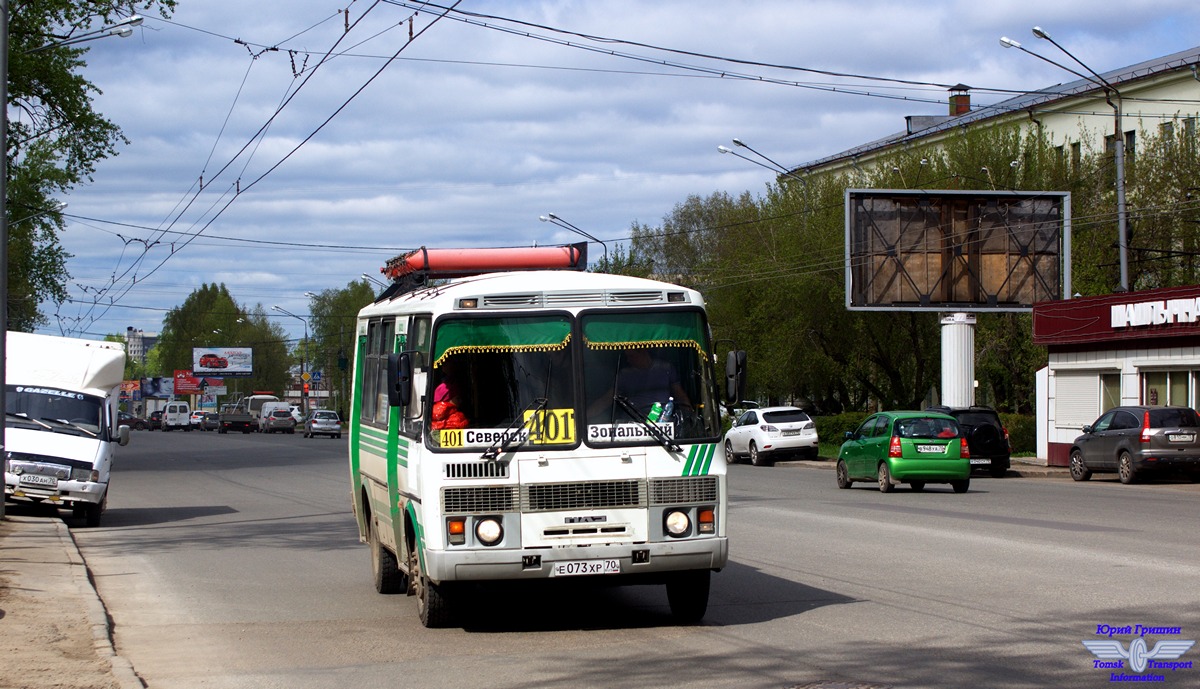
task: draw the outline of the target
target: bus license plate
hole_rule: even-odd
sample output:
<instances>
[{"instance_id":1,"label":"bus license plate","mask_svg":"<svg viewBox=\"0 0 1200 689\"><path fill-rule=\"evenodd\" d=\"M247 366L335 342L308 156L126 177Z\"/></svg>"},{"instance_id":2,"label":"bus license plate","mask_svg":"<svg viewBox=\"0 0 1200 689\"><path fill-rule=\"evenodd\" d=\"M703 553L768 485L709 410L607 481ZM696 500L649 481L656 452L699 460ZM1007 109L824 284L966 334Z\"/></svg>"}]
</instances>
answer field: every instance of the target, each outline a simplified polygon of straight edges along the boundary
<instances>
[{"instance_id":1,"label":"bus license plate","mask_svg":"<svg viewBox=\"0 0 1200 689\"><path fill-rule=\"evenodd\" d=\"M56 487L59 480L55 477L36 474L22 474L20 477L20 483L27 485L43 486Z\"/></svg>"},{"instance_id":2,"label":"bus license plate","mask_svg":"<svg viewBox=\"0 0 1200 689\"><path fill-rule=\"evenodd\" d=\"M620 562L615 559L600 560L570 561L553 563L552 576L568 576L614 574L620 574Z\"/></svg>"}]
</instances>

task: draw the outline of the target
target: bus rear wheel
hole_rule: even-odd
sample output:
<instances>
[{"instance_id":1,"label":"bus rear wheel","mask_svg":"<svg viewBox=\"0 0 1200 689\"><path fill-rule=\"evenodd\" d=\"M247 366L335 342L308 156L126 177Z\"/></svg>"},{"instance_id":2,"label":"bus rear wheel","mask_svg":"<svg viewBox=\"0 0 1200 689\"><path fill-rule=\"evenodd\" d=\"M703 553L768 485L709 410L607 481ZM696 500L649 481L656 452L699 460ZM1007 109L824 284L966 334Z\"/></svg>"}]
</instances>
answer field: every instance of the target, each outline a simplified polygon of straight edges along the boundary
<instances>
[{"instance_id":1,"label":"bus rear wheel","mask_svg":"<svg viewBox=\"0 0 1200 689\"><path fill-rule=\"evenodd\" d=\"M409 575L411 579L413 594L417 598L418 617L425 628L438 628L448 626L452 620L451 608L442 588L430 581L421 568L420 558L415 546L409 553Z\"/></svg>"},{"instance_id":2,"label":"bus rear wheel","mask_svg":"<svg viewBox=\"0 0 1200 689\"><path fill-rule=\"evenodd\" d=\"M710 588L710 570L678 572L666 584L667 596L672 615L679 624L690 625L699 623L706 613Z\"/></svg>"},{"instance_id":3,"label":"bus rear wheel","mask_svg":"<svg viewBox=\"0 0 1200 689\"><path fill-rule=\"evenodd\" d=\"M399 568L395 555L382 544L378 534L378 528L373 518L368 516L368 537L371 553L372 569L375 588L379 594L394 594L404 591L407 587Z\"/></svg>"}]
</instances>

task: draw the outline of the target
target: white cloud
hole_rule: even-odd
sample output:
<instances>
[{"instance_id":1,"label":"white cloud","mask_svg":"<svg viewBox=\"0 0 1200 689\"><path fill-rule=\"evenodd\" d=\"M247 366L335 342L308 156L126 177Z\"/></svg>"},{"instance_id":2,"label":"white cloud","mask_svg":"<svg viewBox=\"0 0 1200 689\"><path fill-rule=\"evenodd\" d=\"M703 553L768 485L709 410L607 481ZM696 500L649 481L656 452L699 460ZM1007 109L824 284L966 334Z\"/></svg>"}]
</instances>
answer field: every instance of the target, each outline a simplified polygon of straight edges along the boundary
<instances>
[{"instance_id":1,"label":"white cloud","mask_svg":"<svg viewBox=\"0 0 1200 689\"><path fill-rule=\"evenodd\" d=\"M160 328L162 310L177 305L201 282L223 282L238 300L306 312L305 292L343 286L405 248L576 241L537 217L552 211L606 241L625 237L632 222L654 224L690 194L761 192L771 173L715 150L737 136L786 166L813 160L902 129L904 114L944 114L946 92L714 61L614 43L600 48L669 62L813 85L815 89L690 72L681 67L631 60L446 20L430 27L319 132L313 133L407 41L407 9L380 3L341 44L345 54L312 71L340 35L343 19L331 4L317 0L183 2L170 23L149 18L133 39L92 42L86 76L103 90L96 107L124 129L132 144L98 167L95 181L65 198L75 216L186 233L205 228L200 239L90 221L73 221L63 238L72 258L73 296L90 299L130 265L140 246L157 241L136 270L139 279L100 320L84 327L89 334ZM979 3L961 0L924 3L757 0L742 3L539 0L461 6L554 27L701 53L832 71L995 88L1036 89L1070 78L1054 68L997 44L1005 33L1052 57L1055 49L1028 33L1038 23L1099 71L1193 47L1189 28L1200 18L1200 6L1175 0L1104 6L1084 1ZM295 94L262 137L216 176L290 94ZM835 85L913 99L893 100L820 90ZM561 41L581 39L530 27L527 31ZM413 27L427 27L434 15L421 11ZM976 92L977 104L1002 97ZM240 185L243 193L215 220ZM76 318L79 308L66 304L63 313ZM370 5L354 5L352 20ZM207 189L195 195L202 173Z\"/></svg>"}]
</instances>

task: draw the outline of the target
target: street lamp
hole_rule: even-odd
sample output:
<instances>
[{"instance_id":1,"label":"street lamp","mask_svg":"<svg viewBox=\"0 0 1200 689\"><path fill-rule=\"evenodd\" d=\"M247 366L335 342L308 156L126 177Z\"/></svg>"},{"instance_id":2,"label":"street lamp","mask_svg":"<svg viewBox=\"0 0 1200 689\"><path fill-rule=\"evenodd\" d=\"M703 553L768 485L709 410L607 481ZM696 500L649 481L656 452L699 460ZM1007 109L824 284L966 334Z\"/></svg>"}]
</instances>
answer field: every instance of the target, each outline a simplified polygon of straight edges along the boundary
<instances>
[{"instance_id":1,"label":"street lamp","mask_svg":"<svg viewBox=\"0 0 1200 689\"><path fill-rule=\"evenodd\" d=\"M386 289L389 286L379 280L372 277L366 273L362 273L361 277L366 280Z\"/></svg>"},{"instance_id":2,"label":"street lamp","mask_svg":"<svg viewBox=\"0 0 1200 689\"><path fill-rule=\"evenodd\" d=\"M1122 96L1114 86L1058 43L1040 27L1036 26L1032 30L1035 37L1048 41L1082 67L1088 74L1082 73L1023 47L1019 42L1005 37L1000 38L1001 45L1006 48L1016 48L1034 57L1053 65L1100 87L1104 91L1106 101L1114 111L1114 163L1116 178L1116 189L1118 232L1118 243L1120 274L1120 292L1129 291L1128 261L1127 212L1126 201L1124 133L1122 127Z\"/></svg>"},{"instance_id":3,"label":"street lamp","mask_svg":"<svg viewBox=\"0 0 1200 689\"><path fill-rule=\"evenodd\" d=\"M306 363L308 352L308 324L307 320L293 313L284 309L278 305L273 305L272 309L284 314L299 319L304 325L304 347L302 356L301 367L302 394L301 395L301 411L302 415L307 415L307 396L303 390L303 385L308 382L305 380L306 372Z\"/></svg>"},{"instance_id":4,"label":"street lamp","mask_svg":"<svg viewBox=\"0 0 1200 689\"><path fill-rule=\"evenodd\" d=\"M564 220L552 212L538 217L541 222L550 222L555 225L573 232L593 242L600 243L604 250L604 267L606 271L611 269L608 259L608 252L606 243L592 235Z\"/></svg>"},{"instance_id":5,"label":"street lamp","mask_svg":"<svg viewBox=\"0 0 1200 689\"><path fill-rule=\"evenodd\" d=\"M798 181L802 184L806 186L807 182L803 178L796 175L790 170L746 144L738 138L733 138L732 141L737 147L745 148L764 160L768 161L770 165L764 163L758 160L753 159L723 145L719 145L717 148L720 153L732 155L769 170L776 174L788 177Z\"/></svg>"},{"instance_id":6,"label":"street lamp","mask_svg":"<svg viewBox=\"0 0 1200 689\"><path fill-rule=\"evenodd\" d=\"M11 0L0 0L0 325L4 326L5 335L0 338L0 408L6 408L7 363L6 338L7 329L8 273L7 174L8 167L7 150L8 119L7 112L8 88L9 20ZM54 42L35 50L42 50L69 43L76 43L103 38L109 35L127 36L132 33L132 27L142 22L141 17L135 15L109 29L123 25L128 32L104 33L104 29L69 38L64 42ZM5 426L0 424L0 456L5 455ZM4 517L4 504L0 500L0 517Z\"/></svg>"},{"instance_id":7,"label":"street lamp","mask_svg":"<svg viewBox=\"0 0 1200 689\"><path fill-rule=\"evenodd\" d=\"M112 36L126 38L133 34L133 27L140 26L143 22L143 18L135 14L120 22L91 31L72 36L68 36L58 40L28 51L27 55L57 47L67 46Z\"/></svg>"}]
</instances>

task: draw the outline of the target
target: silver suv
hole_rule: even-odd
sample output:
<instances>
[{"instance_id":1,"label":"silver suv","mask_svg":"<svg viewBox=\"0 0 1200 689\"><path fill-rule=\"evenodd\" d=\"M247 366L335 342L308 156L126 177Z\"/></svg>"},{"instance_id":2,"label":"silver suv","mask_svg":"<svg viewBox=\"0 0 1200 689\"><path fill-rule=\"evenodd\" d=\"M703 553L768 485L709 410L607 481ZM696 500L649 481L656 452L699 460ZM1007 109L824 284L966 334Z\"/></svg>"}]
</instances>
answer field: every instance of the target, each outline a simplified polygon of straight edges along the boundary
<instances>
[{"instance_id":1,"label":"silver suv","mask_svg":"<svg viewBox=\"0 0 1200 689\"><path fill-rule=\"evenodd\" d=\"M269 416L264 417L263 432L268 433L283 432L291 434L295 431L296 423L289 410L285 409L274 409Z\"/></svg>"}]
</instances>

